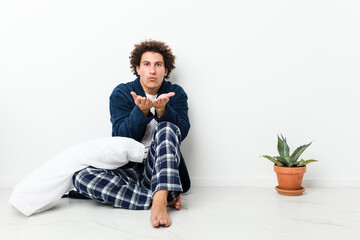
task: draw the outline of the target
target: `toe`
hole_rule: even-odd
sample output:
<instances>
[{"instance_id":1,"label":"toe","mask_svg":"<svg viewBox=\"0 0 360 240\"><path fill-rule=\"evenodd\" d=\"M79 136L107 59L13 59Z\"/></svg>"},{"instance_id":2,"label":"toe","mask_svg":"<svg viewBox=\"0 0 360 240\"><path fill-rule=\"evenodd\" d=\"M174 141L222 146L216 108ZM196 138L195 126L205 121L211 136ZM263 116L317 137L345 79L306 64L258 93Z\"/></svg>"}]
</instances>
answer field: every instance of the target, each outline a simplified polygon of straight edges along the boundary
<instances>
[{"instance_id":1,"label":"toe","mask_svg":"<svg viewBox=\"0 0 360 240\"><path fill-rule=\"evenodd\" d=\"M171 225L171 221L169 220L164 220L164 222L163 226L169 227Z\"/></svg>"},{"instance_id":2,"label":"toe","mask_svg":"<svg viewBox=\"0 0 360 240\"><path fill-rule=\"evenodd\" d=\"M154 227L158 227L160 224L160 222L156 220L155 220L151 222Z\"/></svg>"},{"instance_id":3,"label":"toe","mask_svg":"<svg viewBox=\"0 0 360 240\"><path fill-rule=\"evenodd\" d=\"M151 216L150 219L151 224L155 227L158 227L160 223L157 219L156 217Z\"/></svg>"},{"instance_id":4,"label":"toe","mask_svg":"<svg viewBox=\"0 0 360 240\"><path fill-rule=\"evenodd\" d=\"M161 225L165 226L167 223L167 221L163 219L160 220L160 225Z\"/></svg>"}]
</instances>

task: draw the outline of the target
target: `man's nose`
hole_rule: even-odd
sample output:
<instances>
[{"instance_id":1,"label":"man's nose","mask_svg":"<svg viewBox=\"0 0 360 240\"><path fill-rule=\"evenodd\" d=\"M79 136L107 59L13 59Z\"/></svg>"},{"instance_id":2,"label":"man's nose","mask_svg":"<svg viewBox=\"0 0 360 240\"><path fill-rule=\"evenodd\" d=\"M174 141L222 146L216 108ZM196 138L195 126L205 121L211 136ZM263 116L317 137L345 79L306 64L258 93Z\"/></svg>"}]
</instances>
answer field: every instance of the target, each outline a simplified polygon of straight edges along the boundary
<instances>
[{"instance_id":1,"label":"man's nose","mask_svg":"<svg viewBox=\"0 0 360 240\"><path fill-rule=\"evenodd\" d=\"M150 66L150 73L155 73L155 66Z\"/></svg>"}]
</instances>

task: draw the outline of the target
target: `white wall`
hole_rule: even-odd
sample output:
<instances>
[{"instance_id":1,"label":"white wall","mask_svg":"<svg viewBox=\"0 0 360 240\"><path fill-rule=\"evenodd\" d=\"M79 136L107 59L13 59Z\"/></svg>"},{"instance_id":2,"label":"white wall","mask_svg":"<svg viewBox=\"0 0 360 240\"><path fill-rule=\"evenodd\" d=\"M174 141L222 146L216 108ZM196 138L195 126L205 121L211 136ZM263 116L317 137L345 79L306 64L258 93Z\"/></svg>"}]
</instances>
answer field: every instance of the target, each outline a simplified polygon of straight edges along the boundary
<instances>
[{"instance_id":1,"label":"white wall","mask_svg":"<svg viewBox=\"0 0 360 240\"><path fill-rule=\"evenodd\" d=\"M277 133L286 135L291 148L313 141L303 157L321 160L309 165L305 178L305 186L360 186L360 172L359 129L360 117L359 106L360 4L355 1L296 0L292 1L229 1L149 1L138 0L134 1L1 1L0 9L0 186L12 187L28 172L65 147L89 139L111 135L108 106L108 96L117 84L135 79L129 68L129 56L134 44L149 38L168 42L177 57L171 80L182 85L188 93L192 128L182 148L195 185L263 185L274 186L276 182L271 161L257 158L262 154L276 155Z\"/></svg>"}]
</instances>

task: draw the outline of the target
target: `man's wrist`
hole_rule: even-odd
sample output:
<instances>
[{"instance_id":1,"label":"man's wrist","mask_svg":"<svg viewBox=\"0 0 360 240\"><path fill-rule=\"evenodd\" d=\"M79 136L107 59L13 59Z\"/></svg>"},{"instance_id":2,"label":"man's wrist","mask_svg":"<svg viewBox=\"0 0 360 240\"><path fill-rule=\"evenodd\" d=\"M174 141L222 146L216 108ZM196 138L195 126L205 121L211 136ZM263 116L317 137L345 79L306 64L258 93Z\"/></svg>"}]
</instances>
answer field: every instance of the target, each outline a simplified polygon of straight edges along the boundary
<instances>
[{"instance_id":1,"label":"man's wrist","mask_svg":"<svg viewBox=\"0 0 360 240\"><path fill-rule=\"evenodd\" d=\"M160 117L164 115L165 113L165 108L157 108L159 109L155 109L157 117Z\"/></svg>"},{"instance_id":2,"label":"man's wrist","mask_svg":"<svg viewBox=\"0 0 360 240\"><path fill-rule=\"evenodd\" d=\"M147 117L149 114L150 110L148 109L144 110L141 110L143 114Z\"/></svg>"}]
</instances>

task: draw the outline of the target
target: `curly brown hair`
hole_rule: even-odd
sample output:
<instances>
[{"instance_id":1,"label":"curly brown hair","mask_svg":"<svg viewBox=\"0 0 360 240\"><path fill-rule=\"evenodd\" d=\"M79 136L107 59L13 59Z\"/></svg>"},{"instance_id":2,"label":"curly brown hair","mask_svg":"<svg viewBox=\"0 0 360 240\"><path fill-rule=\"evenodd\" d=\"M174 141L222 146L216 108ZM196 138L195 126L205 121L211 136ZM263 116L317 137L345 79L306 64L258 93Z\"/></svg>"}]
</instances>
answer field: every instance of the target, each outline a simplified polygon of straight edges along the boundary
<instances>
[{"instance_id":1,"label":"curly brown hair","mask_svg":"<svg viewBox=\"0 0 360 240\"><path fill-rule=\"evenodd\" d=\"M144 52L153 52L158 53L162 55L164 59L165 69L167 69L167 75L163 78L167 78L169 77L171 72L175 67L175 57L172 52L171 48L163 42L159 41L151 40L146 40L138 44L135 44L135 47L130 56L130 62L132 71L136 76L140 76L139 75L136 70L136 67L141 65L140 64L141 58Z\"/></svg>"}]
</instances>

